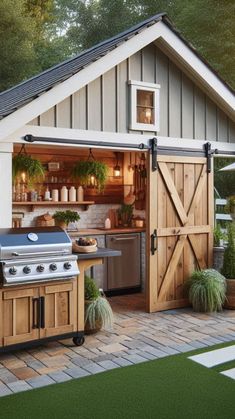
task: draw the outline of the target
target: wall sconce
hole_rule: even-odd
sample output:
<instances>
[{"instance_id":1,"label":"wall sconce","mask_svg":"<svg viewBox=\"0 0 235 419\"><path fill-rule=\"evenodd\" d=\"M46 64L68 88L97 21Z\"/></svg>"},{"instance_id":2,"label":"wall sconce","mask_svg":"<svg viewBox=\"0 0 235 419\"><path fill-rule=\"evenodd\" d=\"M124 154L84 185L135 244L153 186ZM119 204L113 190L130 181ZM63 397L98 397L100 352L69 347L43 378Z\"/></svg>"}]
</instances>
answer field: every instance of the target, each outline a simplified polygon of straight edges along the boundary
<instances>
[{"instance_id":1,"label":"wall sconce","mask_svg":"<svg viewBox=\"0 0 235 419\"><path fill-rule=\"evenodd\" d=\"M121 172L121 168L118 161L118 152L115 153L116 157L116 164L113 169L114 177L120 177Z\"/></svg>"}]
</instances>

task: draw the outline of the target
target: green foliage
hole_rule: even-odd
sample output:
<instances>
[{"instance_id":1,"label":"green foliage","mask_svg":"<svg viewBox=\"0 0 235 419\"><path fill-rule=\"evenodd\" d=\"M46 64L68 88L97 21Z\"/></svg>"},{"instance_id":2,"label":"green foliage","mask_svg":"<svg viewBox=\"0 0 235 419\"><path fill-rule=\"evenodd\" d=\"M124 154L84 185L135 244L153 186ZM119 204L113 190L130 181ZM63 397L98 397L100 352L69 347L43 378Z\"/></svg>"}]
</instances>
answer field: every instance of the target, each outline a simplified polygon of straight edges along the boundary
<instances>
[{"instance_id":1,"label":"green foliage","mask_svg":"<svg viewBox=\"0 0 235 419\"><path fill-rule=\"evenodd\" d=\"M235 277L235 223L233 222L228 225L228 233L227 231L228 237L228 243L225 249L224 256L223 266L221 272L227 279L234 279Z\"/></svg>"},{"instance_id":2,"label":"green foliage","mask_svg":"<svg viewBox=\"0 0 235 419\"><path fill-rule=\"evenodd\" d=\"M218 191L221 197L222 198L226 198L231 195L235 193L235 171L221 172L219 170L224 167L234 162L235 162L235 159L225 158L215 158L214 161L214 183L215 187Z\"/></svg>"},{"instance_id":3,"label":"green foliage","mask_svg":"<svg viewBox=\"0 0 235 419\"><path fill-rule=\"evenodd\" d=\"M41 179L39 178L43 178L45 173L45 169L40 160L33 158L29 155L25 154L19 154L15 156L14 156L12 160L12 173L13 181L15 181L19 175L23 172L26 174L28 183L30 185L31 185L36 181Z\"/></svg>"},{"instance_id":4,"label":"green foliage","mask_svg":"<svg viewBox=\"0 0 235 419\"><path fill-rule=\"evenodd\" d=\"M214 246L219 246L220 242L220 240L225 240L227 239L227 235L222 231L220 224L217 223L216 227L214 229Z\"/></svg>"},{"instance_id":5,"label":"green foliage","mask_svg":"<svg viewBox=\"0 0 235 419\"><path fill-rule=\"evenodd\" d=\"M98 288L96 284L93 279L86 275L85 278L85 285L84 283L85 291L85 300L93 300L99 297L100 295L99 289Z\"/></svg>"},{"instance_id":6,"label":"green foliage","mask_svg":"<svg viewBox=\"0 0 235 419\"><path fill-rule=\"evenodd\" d=\"M80 182L84 187L89 186L90 182L90 177L93 176L95 177L96 185L99 191L103 190L107 181L108 175L108 167L105 163L95 160L89 160L85 161L78 161L75 165L72 170L72 175L74 178L78 178Z\"/></svg>"},{"instance_id":7,"label":"green foliage","mask_svg":"<svg viewBox=\"0 0 235 419\"><path fill-rule=\"evenodd\" d=\"M227 213L234 214L235 210L235 195L234 195L227 197L227 203L225 207L225 210Z\"/></svg>"},{"instance_id":8,"label":"green foliage","mask_svg":"<svg viewBox=\"0 0 235 419\"><path fill-rule=\"evenodd\" d=\"M194 310L201 312L211 312L218 311L222 310L222 306L225 300L226 296L226 282L224 276L220 274L220 273L213 269L208 269L200 271L194 271L190 278L188 282L189 292L189 300L192 304Z\"/></svg>"},{"instance_id":9,"label":"green foliage","mask_svg":"<svg viewBox=\"0 0 235 419\"><path fill-rule=\"evenodd\" d=\"M117 214L118 212L118 217L122 224L125 225L130 225L133 215L134 206L132 205L122 204L120 208L118 209Z\"/></svg>"},{"instance_id":10,"label":"green foliage","mask_svg":"<svg viewBox=\"0 0 235 419\"><path fill-rule=\"evenodd\" d=\"M172 20L177 28L185 37L231 85L235 86L235 65L234 61L235 49L235 27L234 22L235 8L235 4L234 0L225 0L222 2L218 0L185 0L183 3L182 0L90 0L85 2L72 0L56 0L57 9L60 9L61 17L64 24L67 20L67 29L66 36L68 45L72 45L74 53L92 46L99 42L104 40L159 12L166 12Z\"/></svg>"},{"instance_id":11,"label":"green foliage","mask_svg":"<svg viewBox=\"0 0 235 419\"><path fill-rule=\"evenodd\" d=\"M67 210L65 211L56 211L53 216L54 219L58 222L65 222L66 224L78 221L80 218L79 214L75 211Z\"/></svg>"},{"instance_id":12,"label":"green foliage","mask_svg":"<svg viewBox=\"0 0 235 419\"><path fill-rule=\"evenodd\" d=\"M37 70L35 51L33 47L34 29L34 23L30 17L24 15L24 0L1 0L0 3L0 92L30 76Z\"/></svg>"}]
</instances>

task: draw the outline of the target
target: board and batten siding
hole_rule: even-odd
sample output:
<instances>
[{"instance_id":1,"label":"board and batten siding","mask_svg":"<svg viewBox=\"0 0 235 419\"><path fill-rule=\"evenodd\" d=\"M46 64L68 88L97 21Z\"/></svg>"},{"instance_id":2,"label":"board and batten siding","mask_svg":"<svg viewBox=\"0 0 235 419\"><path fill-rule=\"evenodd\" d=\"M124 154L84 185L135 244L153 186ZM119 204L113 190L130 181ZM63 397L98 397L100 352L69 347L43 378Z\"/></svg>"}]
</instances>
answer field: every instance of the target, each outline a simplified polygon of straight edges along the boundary
<instances>
[{"instance_id":1,"label":"board and batten siding","mask_svg":"<svg viewBox=\"0 0 235 419\"><path fill-rule=\"evenodd\" d=\"M134 80L160 84L160 130L157 134L161 136L230 142L235 142L235 124L193 81L183 72L154 44L150 45L133 55L80 90L54 107L33 120L29 124L45 126L71 128L100 131L125 133L130 132L129 126L128 80Z\"/></svg>"}]
</instances>

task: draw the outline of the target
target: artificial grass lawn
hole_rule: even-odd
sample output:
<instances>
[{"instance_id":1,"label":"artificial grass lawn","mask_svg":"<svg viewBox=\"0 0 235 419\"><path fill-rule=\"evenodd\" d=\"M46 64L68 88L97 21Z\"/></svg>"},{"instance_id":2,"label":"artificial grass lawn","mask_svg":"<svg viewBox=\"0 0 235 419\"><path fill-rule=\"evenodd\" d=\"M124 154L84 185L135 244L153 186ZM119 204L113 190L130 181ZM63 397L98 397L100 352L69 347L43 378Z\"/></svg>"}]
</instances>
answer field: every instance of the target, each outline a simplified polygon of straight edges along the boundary
<instances>
[{"instance_id":1,"label":"artificial grass lawn","mask_svg":"<svg viewBox=\"0 0 235 419\"><path fill-rule=\"evenodd\" d=\"M103 373L75 380L5 397L0 399L0 417L4 419L10 418L53 419L69 418L94 419L170 419L232 419L235 414L235 381L222 375L215 369L209 369L188 359L190 355L229 345L225 344L198 351L168 357L128 367L117 369Z\"/></svg>"}]
</instances>

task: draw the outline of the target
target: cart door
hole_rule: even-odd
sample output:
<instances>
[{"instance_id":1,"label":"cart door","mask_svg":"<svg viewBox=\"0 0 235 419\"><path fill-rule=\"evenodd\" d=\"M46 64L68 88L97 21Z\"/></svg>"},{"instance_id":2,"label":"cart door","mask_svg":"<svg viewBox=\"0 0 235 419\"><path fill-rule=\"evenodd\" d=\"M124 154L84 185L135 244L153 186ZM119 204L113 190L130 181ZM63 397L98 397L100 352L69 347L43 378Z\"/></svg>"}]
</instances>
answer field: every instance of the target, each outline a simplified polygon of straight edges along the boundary
<instances>
[{"instance_id":1,"label":"cart door","mask_svg":"<svg viewBox=\"0 0 235 419\"><path fill-rule=\"evenodd\" d=\"M203 269L211 265L213 240L212 234L214 217L213 190L213 175L208 164L208 159L201 157L194 157L158 155L156 167L152 167L152 155L150 155L149 186L149 200L148 204L149 226L148 233L149 237L148 282L147 310L151 312L188 306L185 289L185 283L194 269Z\"/></svg>"}]
</instances>

